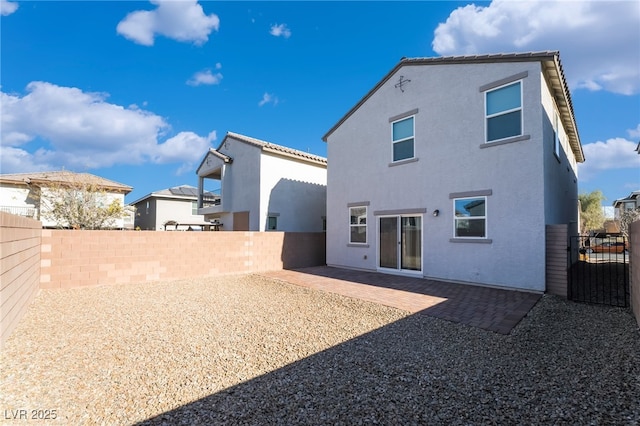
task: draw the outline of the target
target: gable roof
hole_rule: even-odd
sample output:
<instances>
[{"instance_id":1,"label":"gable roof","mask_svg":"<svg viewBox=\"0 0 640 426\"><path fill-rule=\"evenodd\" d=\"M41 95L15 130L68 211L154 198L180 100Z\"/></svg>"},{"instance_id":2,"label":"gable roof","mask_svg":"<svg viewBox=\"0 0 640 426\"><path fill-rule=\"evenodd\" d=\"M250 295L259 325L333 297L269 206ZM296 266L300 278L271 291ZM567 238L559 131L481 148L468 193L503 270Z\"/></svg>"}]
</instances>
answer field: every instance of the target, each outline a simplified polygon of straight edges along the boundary
<instances>
[{"instance_id":1,"label":"gable roof","mask_svg":"<svg viewBox=\"0 0 640 426\"><path fill-rule=\"evenodd\" d=\"M198 188L188 185L182 185L173 187L152 192L129 204L130 205L135 205L147 199L152 198L172 199L176 200L195 201L198 199ZM205 201L212 201L220 197L212 192L205 191L203 195Z\"/></svg>"},{"instance_id":2,"label":"gable roof","mask_svg":"<svg viewBox=\"0 0 640 426\"><path fill-rule=\"evenodd\" d=\"M62 171L41 172L8 174L0 174L0 183L9 183L19 185L27 185L32 184L38 186L45 187L49 184L65 184L74 183L81 181L95 185L104 190L127 194L132 191L133 187L88 173L77 173L64 170Z\"/></svg>"},{"instance_id":3,"label":"gable roof","mask_svg":"<svg viewBox=\"0 0 640 426\"><path fill-rule=\"evenodd\" d=\"M636 190L638 191L634 191L628 196L627 197L614 200L613 204L611 204L615 207L616 207L620 204L626 201L630 201L637 200L640 196L640 190Z\"/></svg>"},{"instance_id":4,"label":"gable roof","mask_svg":"<svg viewBox=\"0 0 640 426\"><path fill-rule=\"evenodd\" d=\"M402 67L407 66L437 65L446 64L471 64L494 63L525 62L540 62L543 73L550 87L552 95L558 107L560 116L567 133L571 148L578 162L584 162L584 156L577 129L570 93L561 64L558 51L541 51L536 52L475 55L440 57L414 58L402 58L399 63L330 129L321 139L326 142L329 136L341 125Z\"/></svg>"},{"instance_id":5,"label":"gable roof","mask_svg":"<svg viewBox=\"0 0 640 426\"><path fill-rule=\"evenodd\" d=\"M320 165L326 167L327 163L326 158L301 151L291 148L232 132L227 132L226 136L219 145L217 149L210 148L203 158L200 164L196 170L196 174L201 169L208 156L212 155L220 159L225 163L229 164L233 163L233 158L219 151L224 145L228 138L261 148L262 151L273 153L303 161Z\"/></svg>"},{"instance_id":6,"label":"gable roof","mask_svg":"<svg viewBox=\"0 0 640 426\"><path fill-rule=\"evenodd\" d=\"M219 146L218 151L223 146L228 137L239 141L259 147L264 151L286 156L301 160L326 166L327 162L326 158L291 148L247 136L232 132L228 132Z\"/></svg>"}]
</instances>

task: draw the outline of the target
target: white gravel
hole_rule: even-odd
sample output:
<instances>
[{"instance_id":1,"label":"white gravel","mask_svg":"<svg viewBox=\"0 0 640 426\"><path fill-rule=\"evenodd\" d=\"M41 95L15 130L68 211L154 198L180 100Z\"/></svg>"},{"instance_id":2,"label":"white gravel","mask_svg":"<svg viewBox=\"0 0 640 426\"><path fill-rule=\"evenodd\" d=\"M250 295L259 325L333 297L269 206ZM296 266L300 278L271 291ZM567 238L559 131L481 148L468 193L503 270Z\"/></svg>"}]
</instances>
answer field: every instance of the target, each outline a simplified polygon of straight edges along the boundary
<instances>
[{"instance_id":1,"label":"white gravel","mask_svg":"<svg viewBox=\"0 0 640 426\"><path fill-rule=\"evenodd\" d=\"M133 424L139 422L174 424L636 424L640 423L640 336L630 310L578 304L546 295L508 336L327 293L310 290L253 275L207 279L41 292L2 351L0 382L0 421L4 424ZM56 419L40 420L31 418L48 416Z\"/></svg>"}]
</instances>

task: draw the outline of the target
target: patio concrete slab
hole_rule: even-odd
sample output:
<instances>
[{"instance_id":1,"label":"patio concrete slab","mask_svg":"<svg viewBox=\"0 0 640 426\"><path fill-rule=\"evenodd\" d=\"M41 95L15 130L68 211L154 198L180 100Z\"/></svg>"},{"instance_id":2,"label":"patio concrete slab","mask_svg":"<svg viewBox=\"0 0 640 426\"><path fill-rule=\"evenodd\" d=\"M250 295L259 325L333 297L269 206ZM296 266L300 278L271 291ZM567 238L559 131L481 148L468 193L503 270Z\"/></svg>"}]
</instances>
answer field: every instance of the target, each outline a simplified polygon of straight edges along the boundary
<instances>
[{"instance_id":1,"label":"patio concrete slab","mask_svg":"<svg viewBox=\"0 0 640 426\"><path fill-rule=\"evenodd\" d=\"M480 328L502 334L508 334L540 299L541 294L519 291L445 282L419 278L345 269L323 266L292 270L285 270L263 273L262 275L305 287L343 295L389 306L415 313L423 314Z\"/></svg>"}]
</instances>

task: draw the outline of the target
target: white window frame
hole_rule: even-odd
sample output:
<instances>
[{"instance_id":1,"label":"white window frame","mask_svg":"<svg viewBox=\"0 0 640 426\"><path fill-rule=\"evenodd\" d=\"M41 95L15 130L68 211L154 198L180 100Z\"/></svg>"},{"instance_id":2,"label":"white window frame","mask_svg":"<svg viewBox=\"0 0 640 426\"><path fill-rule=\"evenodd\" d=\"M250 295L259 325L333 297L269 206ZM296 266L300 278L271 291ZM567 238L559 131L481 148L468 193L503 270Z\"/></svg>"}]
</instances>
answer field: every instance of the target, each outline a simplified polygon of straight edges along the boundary
<instances>
[{"instance_id":1,"label":"white window frame","mask_svg":"<svg viewBox=\"0 0 640 426\"><path fill-rule=\"evenodd\" d=\"M348 211L349 217L348 216L349 230L349 234L348 238L349 244L362 245L366 245L368 241L368 225L367 221L368 217L368 206L364 205L354 205L348 207ZM354 216L351 211L354 209L364 209L364 214L365 222L364 224L360 223L352 224L351 221L351 217ZM355 241L355 242L351 240L352 232L353 227L364 227L364 231L365 241Z\"/></svg>"},{"instance_id":2,"label":"white window frame","mask_svg":"<svg viewBox=\"0 0 640 426\"><path fill-rule=\"evenodd\" d=\"M485 143L493 143L524 136L524 119L523 96L523 79L517 79L519 80L511 81L499 86L493 87L484 92L484 98L485 106L484 110L485 114ZM498 113L490 114L487 113L487 99L489 94L496 91L516 84L518 84L520 89L520 107L505 110ZM520 111L520 133L516 135L512 135L498 139L489 140L489 119L497 117L511 113L516 111Z\"/></svg>"},{"instance_id":3,"label":"white window frame","mask_svg":"<svg viewBox=\"0 0 640 426\"><path fill-rule=\"evenodd\" d=\"M396 163L411 160L416 158L416 150L415 127L415 114L403 117L396 120L391 121L390 125L391 139L392 142L391 147L391 157L392 163ZM394 124L411 119L412 121L412 136L396 140L394 140L393 132ZM399 159L398 160L394 159L394 148L395 144L407 141L407 140L413 139L413 155L410 157Z\"/></svg>"},{"instance_id":4,"label":"white window frame","mask_svg":"<svg viewBox=\"0 0 640 426\"><path fill-rule=\"evenodd\" d=\"M452 208L453 216L453 239L478 240L488 240L488 197L484 195L477 195L479 196L460 197L452 199L453 204ZM484 216L456 217L456 202L462 200L474 200L476 199L484 199L484 203L485 207ZM457 226L457 222L460 220L484 220L484 236L480 237L474 236L460 236L456 235L458 227Z\"/></svg>"}]
</instances>

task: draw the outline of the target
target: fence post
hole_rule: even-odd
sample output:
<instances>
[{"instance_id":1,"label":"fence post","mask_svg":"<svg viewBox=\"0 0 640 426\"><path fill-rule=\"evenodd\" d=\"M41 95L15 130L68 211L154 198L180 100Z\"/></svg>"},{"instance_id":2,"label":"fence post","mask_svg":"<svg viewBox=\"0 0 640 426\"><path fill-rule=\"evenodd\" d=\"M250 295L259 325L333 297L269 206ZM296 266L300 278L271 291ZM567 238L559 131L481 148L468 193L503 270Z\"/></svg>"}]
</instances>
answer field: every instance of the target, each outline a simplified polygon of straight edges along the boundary
<instances>
[{"instance_id":1,"label":"fence post","mask_svg":"<svg viewBox=\"0 0 640 426\"><path fill-rule=\"evenodd\" d=\"M567 270L568 225L563 224L557 225L546 225L546 292L567 298L567 285L568 281Z\"/></svg>"}]
</instances>

